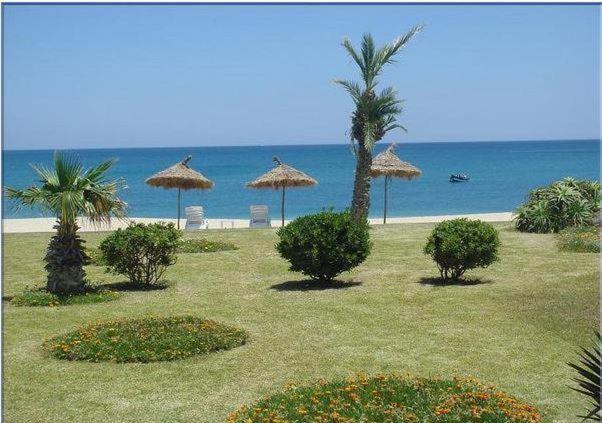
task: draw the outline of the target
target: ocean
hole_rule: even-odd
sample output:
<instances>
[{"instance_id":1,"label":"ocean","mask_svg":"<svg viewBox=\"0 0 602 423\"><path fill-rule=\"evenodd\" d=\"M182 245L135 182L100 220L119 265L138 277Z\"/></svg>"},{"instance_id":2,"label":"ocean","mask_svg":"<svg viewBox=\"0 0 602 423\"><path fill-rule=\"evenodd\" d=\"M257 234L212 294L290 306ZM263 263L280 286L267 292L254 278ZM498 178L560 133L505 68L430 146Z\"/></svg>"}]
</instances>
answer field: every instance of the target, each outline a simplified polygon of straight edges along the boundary
<instances>
[{"instance_id":1,"label":"ocean","mask_svg":"<svg viewBox=\"0 0 602 423\"><path fill-rule=\"evenodd\" d=\"M355 159L348 145L296 145L292 146L203 147L71 150L87 166L109 158L119 159L110 176L125 178L127 186L121 196L129 205L128 214L133 217L175 217L177 191L147 186L144 181L149 176L181 160L189 154L193 157L190 165L215 182L215 188L209 191L190 190L182 193L182 206L203 205L207 218L249 218L249 204L265 204L269 206L272 219L277 219L280 212L280 193L272 190L247 189L244 184L272 168L272 157L277 156L284 162L307 173L319 181L317 186L306 188L289 188L286 194L286 217L291 218L331 207L342 211L350 205L352 193ZM600 151L599 140L575 141L544 141L419 143L397 144L396 154L423 170L422 177L410 181L392 178L389 188L388 216L419 216L512 211L520 204L529 190L567 176L600 180ZM3 181L5 186L24 188L36 182L36 175L27 163L50 165L54 152L50 150L10 150L3 154ZM372 184L370 217L381 217L383 212L383 178L376 178ZM25 209L14 211L9 201L3 197L3 218L43 217L38 211ZM467 173L472 179L464 183L449 183L449 173ZM376 147L375 154L387 147L383 144Z\"/></svg>"}]
</instances>

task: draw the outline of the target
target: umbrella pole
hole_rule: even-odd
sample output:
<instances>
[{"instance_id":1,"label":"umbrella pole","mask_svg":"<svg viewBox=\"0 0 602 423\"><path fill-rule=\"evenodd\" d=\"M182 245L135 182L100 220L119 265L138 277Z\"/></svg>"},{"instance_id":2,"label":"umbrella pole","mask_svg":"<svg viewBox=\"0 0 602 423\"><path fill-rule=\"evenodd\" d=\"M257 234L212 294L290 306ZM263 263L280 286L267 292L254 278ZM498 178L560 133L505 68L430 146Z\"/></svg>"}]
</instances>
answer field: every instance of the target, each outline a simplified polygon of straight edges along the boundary
<instances>
[{"instance_id":1,"label":"umbrella pole","mask_svg":"<svg viewBox=\"0 0 602 423\"><path fill-rule=\"evenodd\" d=\"M181 194L181 190L182 189L178 188L178 194L177 217L177 229L180 229L180 204Z\"/></svg>"},{"instance_id":2,"label":"umbrella pole","mask_svg":"<svg viewBox=\"0 0 602 423\"><path fill-rule=\"evenodd\" d=\"M388 180L389 176L385 175L384 190L384 209L383 224L386 224L387 210L387 196L388 184Z\"/></svg>"},{"instance_id":3,"label":"umbrella pole","mask_svg":"<svg viewBox=\"0 0 602 423\"><path fill-rule=\"evenodd\" d=\"M283 186L282 190L281 209L281 225L283 228L284 224L284 211L285 193L285 187Z\"/></svg>"}]
</instances>

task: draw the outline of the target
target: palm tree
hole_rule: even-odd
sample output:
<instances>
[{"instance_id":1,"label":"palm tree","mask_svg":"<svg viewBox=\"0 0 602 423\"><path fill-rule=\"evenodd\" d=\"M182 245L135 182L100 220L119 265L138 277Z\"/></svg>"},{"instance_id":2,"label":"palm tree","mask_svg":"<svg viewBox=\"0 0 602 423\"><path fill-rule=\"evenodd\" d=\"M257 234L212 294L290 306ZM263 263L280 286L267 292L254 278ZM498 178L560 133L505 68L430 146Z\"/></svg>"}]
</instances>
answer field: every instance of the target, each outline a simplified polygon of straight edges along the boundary
<instances>
[{"instance_id":1,"label":"palm tree","mask_svg":"<svg viewBox=\"0 0 602 423\"><path fill-rule=\"evenodd\" d=\"M85 171L79 159L56 152L54 156L54 168L50 169L43 166L32 166L40 179L41 186L32 186L23 190L11 188L6 189L8 197L18 202L16 207L36 207L45 212L52 212L57 218L55 228L57 232L50 240L45 257L47 276L47 290L52 293L63 294L83 291L85 287L85 273L83 267L87 259L83 243L77 233L77 217L82 215L94 223L110 222L112 216L120 218L125 216L126 203L118 198L117 192L125 186L122 179L106 180L106 173L116 161L112 160L105 161Z\"/></svg>"},{"instance_id":2,"label":"palm tree","mask_svg":"<svg viewBox=\"0 0 602 423\"><path fill-rule=\"evenodd\" d=\"M354 219L362 219L367 217L370 203L370 171L372 160L372 151L375 143L383 138L386 133L396 128L400 128L405 131L404 127L397 123L397 118L402 111L402 101L397 98L397 92L391 87L383 89L380 93L376 93L377 79L385 65L394 62L394 56L399 53L409 40L423 28L419 25L414 27L404 35L378 49L374 46L374 40L370 34L364 34L360 53L356 52L349 40L345 39L342 44L348 53L360 69L362 82L335 80L335 82L343 86L350 95L355 105L355 110L352 114L350 136L356 155L356 166L353 196L351 211Z\"/></svg>"}]
</instances>

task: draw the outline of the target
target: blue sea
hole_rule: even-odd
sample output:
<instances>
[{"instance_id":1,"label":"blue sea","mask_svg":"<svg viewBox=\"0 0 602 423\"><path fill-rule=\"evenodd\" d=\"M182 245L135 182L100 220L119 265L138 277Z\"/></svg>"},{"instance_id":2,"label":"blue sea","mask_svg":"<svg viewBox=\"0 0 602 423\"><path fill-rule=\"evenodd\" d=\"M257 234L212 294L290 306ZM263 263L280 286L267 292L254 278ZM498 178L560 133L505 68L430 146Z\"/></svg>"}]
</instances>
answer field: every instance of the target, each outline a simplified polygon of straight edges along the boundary
<instances>
[{"instance_id":1,"label":"blue sea","mask_svg":"<svg viewBox=\"0 0 602 423\"><path fill-rule=\"evenodd\" d=\"M273 220L279 216L281 194L272 190L246 189L245 184L273 167L272 156L278 156L284 162L305 172L319 181L315 187L287 189L286 198L286 217L290 218L332 207L336 210L343 210L349 206L352 194L355 159L348 145L298 145L294 146L210 147L71 150L88 166L109 158L117 158L118 162L112 171L112 176L124 178L127 185L121 196L129 205L129 215L135 217L175 217L177 191L147 186L144 181L149 176L179 161L190 154L193 158L190 165L215 182L215 188L209 191L185 191L182 195L182 206L203 205L208 218L248 218L250 204L268 204ZM520 204L529 190L567 176L600 180L600 151L599 140L583 141L541 141L398 144L396 151L400 158L420 168L424 175L412 181L393 179L389 186L389 216L417 216L511 211ZM3 180L5 186L22 188L36 182L36 175L27 163L51 165L52 150L28 151L3 151ZM383 178L373 179L370 217L381 217L383 212ZM35 217L42 216L39 212L25 209L15 212L4 197L3 218ZM467 173L472 179L465 183L449 183L449 173ZM387 145L377 145L376 152L382 151Z\"/></svg>"}]
</instances>

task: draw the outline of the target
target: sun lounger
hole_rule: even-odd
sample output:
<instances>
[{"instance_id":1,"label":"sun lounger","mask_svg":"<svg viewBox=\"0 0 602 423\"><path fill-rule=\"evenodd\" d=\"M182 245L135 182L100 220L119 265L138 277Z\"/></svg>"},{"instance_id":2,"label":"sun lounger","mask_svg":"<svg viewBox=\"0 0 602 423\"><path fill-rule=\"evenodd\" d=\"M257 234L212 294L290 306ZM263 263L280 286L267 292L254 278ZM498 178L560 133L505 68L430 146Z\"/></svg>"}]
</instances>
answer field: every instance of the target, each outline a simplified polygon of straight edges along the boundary
<instances>
[{"instance_id":1,"label":"sun lounger","mask_svg":"<svg viewBox=\"0 0 602 423\"><path fill-rule=\"evenodd\" d=\"M249 207L251 216L249 225L251 228L266 227L271 227L271 221L269 215L268 206L264 205L253 205Z\"/></svg>"},{"instance_id":2,"label":"sun lounger","mask_svg":"<svg viewBox=\"0 0 602 423\"><path fill-rule=\"evenodd\" d=\"M202 206L191 206L185 208L186 217L186 221L185 230L191 230L208 229L208 222L204 215L204 211Z\"/></svg>"}]
</instances>

